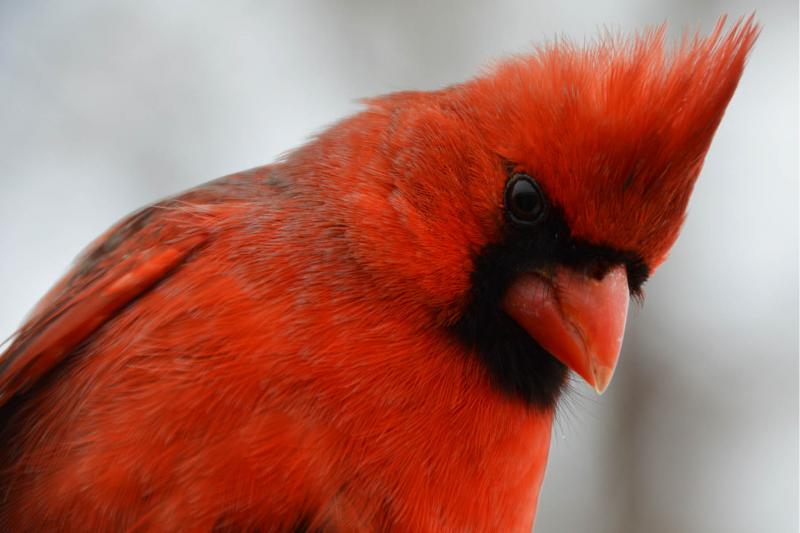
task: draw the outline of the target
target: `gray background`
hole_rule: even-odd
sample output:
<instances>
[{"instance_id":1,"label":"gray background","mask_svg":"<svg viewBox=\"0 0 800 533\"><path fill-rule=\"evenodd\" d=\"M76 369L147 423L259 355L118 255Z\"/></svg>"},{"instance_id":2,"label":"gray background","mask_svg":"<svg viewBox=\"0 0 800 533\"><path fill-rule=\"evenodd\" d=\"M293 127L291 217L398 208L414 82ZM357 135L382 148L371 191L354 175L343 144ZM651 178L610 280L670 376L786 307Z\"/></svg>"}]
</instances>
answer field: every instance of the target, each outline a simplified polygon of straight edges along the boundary
<instances>
[{"instance_id":1,"label":"gray background","mask_svg":"<svg viewBox=\"0 0 800 533\"><path fill-rule=\"evenodd\" d=\"M602 399L582 387L562 406L554 429L552 457L540 502L537 532L788 532L797 530L798 222L797 213L798 51L796 2L634 1L589 2L517 1L455 2L170 2L132 1L0 2L0 336L7 337L82 247L117 219L141 205L215 177L268 162L333 121L358 109L358 97L410 88L435 88L465 79L494 59L563 33L579 41L592 38L604 27L627 31L668 20L674 36L683 25L708 31L721 12L739 16L755 9L764 30L710 152L690 207L682 238L648 287L646 304L632 312L618 375Z\"/></svg>"}]
</instances>

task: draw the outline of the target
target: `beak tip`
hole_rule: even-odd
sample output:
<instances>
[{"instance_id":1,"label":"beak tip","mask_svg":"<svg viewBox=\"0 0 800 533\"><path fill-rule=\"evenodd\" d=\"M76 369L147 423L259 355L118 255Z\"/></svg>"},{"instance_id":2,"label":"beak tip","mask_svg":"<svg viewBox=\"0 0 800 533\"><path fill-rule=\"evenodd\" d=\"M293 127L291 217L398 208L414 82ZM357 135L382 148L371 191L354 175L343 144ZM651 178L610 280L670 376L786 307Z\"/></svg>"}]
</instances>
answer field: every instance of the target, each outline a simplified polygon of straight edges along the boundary
<instances>
[{"instance_id":1,"label":"beak tip","mask_svg":"<svg viewBox=\"0 0 800 533\"><path fill-rule=\"evenodd\" d=\"M594 367L593 372L594 381L593 386L598 395L602 395L607 388L613 376L614 368L606 366Z\"/></svg>"}]
</instances>

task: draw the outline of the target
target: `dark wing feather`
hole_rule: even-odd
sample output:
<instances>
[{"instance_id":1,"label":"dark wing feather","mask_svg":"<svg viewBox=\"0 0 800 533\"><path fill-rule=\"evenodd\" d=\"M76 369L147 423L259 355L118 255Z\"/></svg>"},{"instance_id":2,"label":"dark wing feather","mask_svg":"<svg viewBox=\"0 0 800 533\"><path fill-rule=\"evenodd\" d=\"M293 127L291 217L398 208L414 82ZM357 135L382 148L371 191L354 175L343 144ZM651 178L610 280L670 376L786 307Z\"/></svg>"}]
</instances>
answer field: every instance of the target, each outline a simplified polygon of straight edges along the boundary
<instances>
[{"instance_id":1,"label":"dark wing feather","mask_svg":"<svg viewBox=\"0 0 800 533\"><path fill-rule=\"evenodd\" d=\"M160 234L156 214L160 206L152 206L132 215L103 235L77 263L73 268L39 303L26 323L17 333L8 349L0 357L0 407L15 394L26 390L122 308L167 276L207 239L207 234L199 232L166 235Z\"/></svg>"}]
</instances>

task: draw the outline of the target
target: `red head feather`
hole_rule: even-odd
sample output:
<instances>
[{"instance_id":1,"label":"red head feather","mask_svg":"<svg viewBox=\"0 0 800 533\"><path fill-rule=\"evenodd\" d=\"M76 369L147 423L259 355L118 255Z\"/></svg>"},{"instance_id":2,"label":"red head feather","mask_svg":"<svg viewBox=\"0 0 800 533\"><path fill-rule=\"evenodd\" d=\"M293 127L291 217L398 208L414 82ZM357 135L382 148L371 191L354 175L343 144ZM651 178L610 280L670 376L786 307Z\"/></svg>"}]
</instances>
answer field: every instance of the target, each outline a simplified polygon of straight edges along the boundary
<instances>
[{"instance_id":1,"label":"red head feather","mask_svg":"<svg viewBox=\"0 0 800 533\"><path fill-rule=\"evenodd\" d=\"M362 261L374 265L385 290L445 310L445 321L457 314L469 289L474 256L487 245L503 238L503 191L509 175L503 160L535 178L555 207L562 210L573 237L591 244L636 254L651 272L662 262L678 234L690 195L715 131L738 82L759 29L751 16L724 32L724 17L709 37L684 37L674 50L665 45L665 27L654 28L627 40L609 35L582 49L562 40L500 64L476 79L435 92L404 92L368 100L369 109L323 134L317 143L296 154L312 176L331 168L326 184L343 200L347 223L360 228L355 249ZM359 157L346 147L359 142Z\"/></svg>"},{"instance_id":2,"label":"red head feather","mask_svg":"<svg viewBox=\"0 0 800 533\"><path fill-rule=\"evenodd\" d=\"M528 55L501 64L488 74L462 86L467 98L495 152L537 178L552 201L563 209L574 236L587 241L639 254L652 269L662 262L678 234L687 203L712 138L743 71L745 59L760 30L751 17L737 23L724 35L724 16L708 38L684 38L672 53L665 46L665 26L652 29L627 41L608 36L589 48L579 49L566 42L558 42Z\"/></svg>"}]
</instances>

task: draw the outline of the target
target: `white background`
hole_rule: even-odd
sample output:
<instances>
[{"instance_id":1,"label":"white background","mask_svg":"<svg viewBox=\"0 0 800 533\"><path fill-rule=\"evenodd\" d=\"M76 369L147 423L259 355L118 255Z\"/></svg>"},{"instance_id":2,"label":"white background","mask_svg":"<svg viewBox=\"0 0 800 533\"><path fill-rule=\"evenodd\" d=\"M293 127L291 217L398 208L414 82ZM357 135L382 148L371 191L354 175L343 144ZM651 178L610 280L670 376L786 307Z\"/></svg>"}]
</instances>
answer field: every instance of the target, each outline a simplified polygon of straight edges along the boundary
<instances>
[{"instance_id":1,"label":"white background","mask_svg":"<svg viewBox=\"0 0 800 533\"><path fill-rule=\"evenodd\" d=\"M492 60L562 34L581 42L606 27L626 32L668 20L674 36L683 25L708 31L724 11L738 17L755 9L764 29L711 150L692 201L684 231L670 258L648 285L646 306L633 311L618 375L602 399L580 386L560 411L554 433L552 459L541 498L537 532L565 532L791 532L797 530L798 223L797 214L798 83L797 2L777 2L655 1L566 2L513 0L477 2L189 2L85 1L0 2L0 337L10 335L34 303L59 276L82 247L127 212L166 195L228 173L266 163L335 120L358 109L356 98L403 89L432 89L468 78Z\"/></svg>"}]
</instances>

